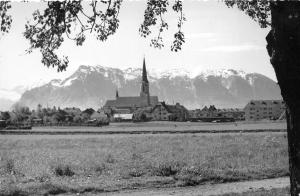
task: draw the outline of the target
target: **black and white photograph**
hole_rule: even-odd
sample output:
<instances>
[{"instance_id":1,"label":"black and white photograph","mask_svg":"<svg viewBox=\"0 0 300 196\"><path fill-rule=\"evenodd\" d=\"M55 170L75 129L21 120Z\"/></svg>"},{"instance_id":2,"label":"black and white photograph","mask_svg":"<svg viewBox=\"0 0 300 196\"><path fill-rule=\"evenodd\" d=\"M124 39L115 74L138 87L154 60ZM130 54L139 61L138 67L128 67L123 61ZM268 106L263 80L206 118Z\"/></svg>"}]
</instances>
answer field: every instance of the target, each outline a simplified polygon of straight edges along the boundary
<instances>
[{"instance_id":1,"label":"black and white photograph","mask_svg":"<svg viewBox=\"0 0 300 196\"><path fill-rule=\"evenodd\" d=\"M89 196L300 196L300 1L258 0L71 0L22 0L16 1L0 1L0 196L70 196L74 195Z\"/></svg>"}]
</instances>

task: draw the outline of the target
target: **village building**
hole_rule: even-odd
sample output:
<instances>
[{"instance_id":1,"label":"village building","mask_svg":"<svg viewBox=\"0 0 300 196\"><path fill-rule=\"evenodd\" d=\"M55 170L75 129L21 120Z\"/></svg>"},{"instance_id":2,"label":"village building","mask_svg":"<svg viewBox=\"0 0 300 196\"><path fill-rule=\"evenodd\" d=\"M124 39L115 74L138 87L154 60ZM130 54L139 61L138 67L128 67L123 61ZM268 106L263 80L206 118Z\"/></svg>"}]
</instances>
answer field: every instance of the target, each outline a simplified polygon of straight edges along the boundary
<instances>
[{"instance_id":1,"label":"village building","mask_svg":"<svg viewBox=\"0 0 300 196\"><path fill-rule=\"evenodd\" d=\"M206 106L201 109L190 110L189 113L189 119L193 121L209 119L218 118L228 119L228 118L236 120L245 120L245 113L243 109L235 108L217 109L214 105L210 105L209 107Z\"/></svg>"},{"instance_id":2,"label":"village building","mask_svg":"<svg viewBox=\"0 0 300 196\"><path fill-rule=\"evenodd\" d=\"M0 119L0 129L3 128L4 128L8 125L7 124L6 120L4 120Z\"/></svg>"},{"instance_id":3,"label":"village building","mask_svg":"<svg viewBox=\"0 0 300 196\"><path fill-rule=\"evenodd\" d=\"M152 120L159 121L168 121L166 120L173 121L185 121L187 120L189 115L188 111L184 106L177 103L174 105L169 105L164 102L161 102L154 107L153 108L151 112L152 116Z\"/></svg>"},{"instance_id":4,"label":"village building","mask_svg":"<svg viewBox=\"0 0 300 196\"><path fill-rule=\"evenodd\" d=\"M178 103L175 105L169 105L164 102L159 102L158 104L153 107L145 107L137 109L133 114L133 121L137 121L135 122L142 121L186 121L188 118L188 110L183 106Z\"/></svg>"},{"instance_id":5,"label":"village building","mask_svg":"<svg viewBox=\"0 0 300 196\"><path fill-rule=\"evenodd\" d=\"M32 124L33 125L38 126L43 125L43 119L39 118L35 118L31 120Z\"/></svg>"},{"instance_id":6,"label":"village building","mask_svg":"<svg viewBox=\"0 0 300 196\"><path fill-rule=\"evenodd\" d=\"M105 111L96 111L90 116L90 120L94 120L104 122L108 121L108 117L107 116L104 112Z\"/></svg>"},{"instance_id":7,"label":"village building","mask_svg":"<svg viewBox=\"0 0 300 196\"><path fill-rule=\"evenodd\" d=\"M133 115L132 113L126 114L119 114L117 113L113 115L113 120L116 122L128 122L133 120Z\"/></svg>"},{"instance_id":8,"label":"village building","mask_svg":"<svg viewBox=\"0 0 300 196\"><path fill-rule=\"evenodd\" d=\"M164 102L162 102L158 104L154 107L153 108L151 112L152 116L152 120L157 121L167 121L169 120L171 115L172 115L167 106Z\"/></svg>"},{"instance_id":9,"label":"village building","mask_svg":"<svg viewBox=\"0 0 300 196\"><path fill-rule=\"evenodd\" d=\"M174 104L176 105L166 105L168 110L171 114L170 119L168 120L175 121L187 121L188 117L188 111L184 106L179 104L179 103Z\"/></svg>"},{"instance_id":10,"label":"village building","mask_svg":"<svg viewBox=\"0 0 300 196\"><path fill-rule=\"evenodd\" d=\"M63 109L67 114L68 112L68 115L80 115L81 114L81 110L79 108L73 107L67 107Z\"/></svg>"},{"instance_id":11,"label":"village building","mask_svg":"<svg viewBox=\"0 0 300 196\"><path fill-rule=\"evenodd\" d=\"M220 117L229 118L233 118L235 120L245 120L245 113L243 109L237 108L230 108L226 109L218 109L217 112L217 116Z\"/></svg>"},{"instance_id":12,"label":"village building","mask_svg":"<svg viewBox=\"0 0 300 196\"><path fill-rule=\"evenodd\" d=\"M217 109L214 105L210 105L210 107L206 110L204 114L206 114L206 117L217 117L218 115L218 110ZM205 109L204 107L203 112Z\"/></svg>"},{"instance_id":13,"label":"village building","mask_svg":"<svg viewBox=\"0 0 300 196\"><path fill-rule=\"evenodd\" d=\"M140 95L138 96L128 96L124 97L120 96L117 90L115 99L111 100L107 100L103 108L106 112L114 114L118 113L123 114L125 114L124 110L127 113L132 113L139 108L147 107L152 106L152 107L158 104L158 97L156 96L150 96L149 85L149 80L148 82L146 67L145 59L144 57L143 64L142 77L142 81Z\"/></svg>"},{"instance_id":14,"label":"village building","mask_svg":"<svg viewBox=\"0 0 300 196\"><path fill-rule=\"evenodd\" d=\"M245 107L244 109L245 113L245 119L248 121L253 121L260 120L264 119L275 120L279 119L281 117L285 110L285 104L283 100L251 100Z\"/></svg>"},{"instance_id":15,"label":"village building","mask_svg":"<svg viewBox=\"0 0 300 196\"><path fill-rule=\"evenodd\" d=\"M148 121L153 120L152 115L152 108L154 108L150 106L148 107L138 108L138 109L134 111L133 116L133 118L132 116L134 122Z\"/></svg>"},{"instance_id":16,"label":"village building","mask_svg":"<svg viewBox=\"0 0 300 196\"><path fill-rule=\"evenodd\" d=\"M209 107L205 106L201 109L191 110L189 112L189 118L207 118L216 117L217 115L217 111L218 111L214 105L210 105Z\"/></svg>"},{"instance_id":17,"label":"village building","mask_svg":"<svg viewBox=\"0 0 300 196\"><path fill-rule=\"evenodd\" d=\"M201 109L195 109L193 110L188 110L188 113L189 119L194 119L199 118L199 114L201 113Z\"/></svg>"}]
</instances>

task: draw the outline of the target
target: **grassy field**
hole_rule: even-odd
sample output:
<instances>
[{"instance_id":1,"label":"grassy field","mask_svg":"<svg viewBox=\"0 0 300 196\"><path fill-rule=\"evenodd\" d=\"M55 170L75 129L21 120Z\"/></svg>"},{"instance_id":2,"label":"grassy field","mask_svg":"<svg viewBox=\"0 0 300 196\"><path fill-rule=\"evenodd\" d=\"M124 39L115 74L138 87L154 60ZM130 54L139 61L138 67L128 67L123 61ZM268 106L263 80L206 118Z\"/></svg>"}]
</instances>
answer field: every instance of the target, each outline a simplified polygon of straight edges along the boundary
<instances>
[{"instance_id":1,"label":"grassy field","mask_svg":"<svg viewBox=\"0 0 300 196\"><path fill-rule=\"evenodd\" d=\"M123 135L115 136L111 135L103 136L56 136L29 136L1 136L0 143L0 180L1 184L0 195L31 195L32 193L47 194L94 192L106 192L124 189L155 187L191 186L206 183L217 183L288 176L287 142L285 133L245 133L241 134L203 134L169 135L165 134L159 135Z\"/></svg>"}]
</instances>

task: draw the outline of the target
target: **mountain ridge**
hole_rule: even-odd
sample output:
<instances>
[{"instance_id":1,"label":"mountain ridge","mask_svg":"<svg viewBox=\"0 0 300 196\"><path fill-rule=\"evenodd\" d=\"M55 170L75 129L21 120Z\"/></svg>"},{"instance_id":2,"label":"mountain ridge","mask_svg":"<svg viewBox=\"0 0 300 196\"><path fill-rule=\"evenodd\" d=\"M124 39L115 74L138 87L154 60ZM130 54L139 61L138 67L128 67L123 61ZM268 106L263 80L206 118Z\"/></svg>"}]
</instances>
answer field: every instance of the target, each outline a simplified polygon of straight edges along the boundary
<instances>
[{"instance_id":1,"label":"mountain ridge","mask_svg":"<svg viewBox=\"0 0 300 196\"><path fill-rule=\"evenodd\" d=\"M280 90L276 82L261 74L255 73L245 73L244 71L231 69L213 70L204 71L194 76L188 71L177 69L171 69L167 71L157 72L151 70L147 72L150 85L150 91L151 95L157 95L160 101L165 101L169 103L179 102L189 108L197 108L213 104L219 107L243 107L251 99L281 99ZM68 77L62 80L55 79L41 86L33 88L24 92L20 100L21 103L35 109L37 104L52 106L68 107L72 106L76 107L85 108L90 107L99 108L104 105L107 99L113 99L117 88L120 96L138 96L141 83L141 68L130 68L122 69L100 66L81 65L75 72Z\"/></svg>"}]
</instances>

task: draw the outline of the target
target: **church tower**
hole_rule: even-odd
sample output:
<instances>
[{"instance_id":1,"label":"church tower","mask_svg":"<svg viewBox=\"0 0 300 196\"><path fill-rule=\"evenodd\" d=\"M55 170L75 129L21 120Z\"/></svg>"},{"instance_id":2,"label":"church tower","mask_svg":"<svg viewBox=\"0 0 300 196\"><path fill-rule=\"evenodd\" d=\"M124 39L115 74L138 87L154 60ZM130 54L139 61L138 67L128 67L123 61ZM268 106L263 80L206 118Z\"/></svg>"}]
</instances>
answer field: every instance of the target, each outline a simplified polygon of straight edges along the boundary
<instances>
[{"instance_id":1,"label":"church tower","mask_svg":"<svg viewBox=\"0 0 300 196\"><path fill-rule=\"evenodd\" d=\"M147 77L146 65L145 61L145 57L144 56L143 63L142 79L141 91L140 93L140 97L142 97L146 98L147 102L148 107L150 104L150 99L149 84Z\"/></svg>"},{"instance_id":2,"label":"church tower","mask_svg":"<svg viewBox=\"0 0 300 196\"><path fill-rule=\"evenodd\" d=\"M117 89L116 91L116 99L120 98L119 97L119 94Z\"/></svg>"}]
</instances>

